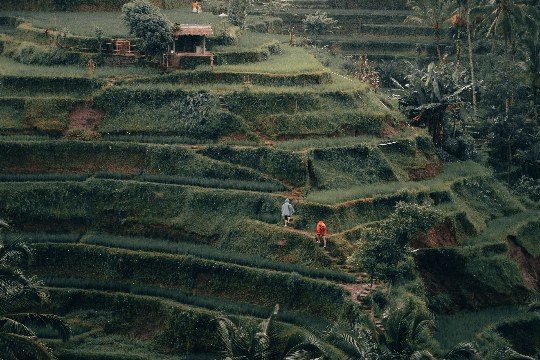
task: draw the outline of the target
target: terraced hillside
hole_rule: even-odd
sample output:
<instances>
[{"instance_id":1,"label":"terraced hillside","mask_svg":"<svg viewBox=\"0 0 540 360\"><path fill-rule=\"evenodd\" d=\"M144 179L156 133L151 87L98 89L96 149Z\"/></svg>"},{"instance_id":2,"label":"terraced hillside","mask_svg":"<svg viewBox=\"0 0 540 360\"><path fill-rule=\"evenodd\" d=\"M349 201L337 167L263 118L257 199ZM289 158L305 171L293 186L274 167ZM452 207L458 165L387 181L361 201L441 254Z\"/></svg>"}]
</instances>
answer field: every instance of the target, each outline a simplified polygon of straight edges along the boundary
<instances>
[{"instance_id":1,"label":"terraced hillside","mask_svg":"<svg viewBox=\"0 0 540 360\"><path fill-rule=\"evenodd\" d=\"M249 323L261 322L278 303L277 328L291 338L318 334L329 359L344 359L348 350L322 336L335 323L357 320L383 338L389 320L383 317L384 307L373 304L373 292L385 284L371 284L366 274L353 269L346 259L363 244L359 240L371 229L383 227L399 203L428 204L443 215L442 221L412 244L421 282L391 289L416 299L414 286L425 287L430 299L444 299L449 310L472 309L521 304L539 288L538 249L536 239L540 209L513 196L484 166L473 162L444 163L424 130L408 127L393 101L371 91L367 85L332 73L301 47L289 47L283 37L246 31L237 33L234 44L224 44L213 38L221 64L212 68L204 66L165 74L153 67L99 66L92 77L84 66L94 40L89 33L71 34L68 52L84 56L84 62L54 66L21 63L17 54L24 43L47 47L40 26L14 18L10 12L0 28L3 53L0 60L0 215L17 231L4 235L31 243L35 257L29 272L43 279L52 299L48 309L65 317L73 328L73 338L64 344L51 329L41 328L39 334L61 359L215 359L218 355L217 319L224 314ZM364 28L388 48L373 46L371 55L397 48L379 36L388 30L401 35L403 10L360 9L343 12L344 20L352 13L374 22ZM328 249L314 242L315 224L324 218L330 232ZM283 227L280 209L285 198L292 199L296 212L290 227ZM404 47L403 56L411 55L412 48Z\"/></svg>"},{"instance_id":2,"label":"terraced hillside","mask_svg":"<svg viewBox=\"0 0 540 360\"><path fill-rule=\"evenodd\" d=\"M282 18L284 23L284 29L292 26L297 34L302 34L303 30L302 21L306 15L318 12L324 12L330 17L338 21L331 34L322 35L312 39L315 43L331 47L334 51L338 50L347 55L367 55L369 59L374 61L400 59L414 59L423 56L435 54L433 28L414 24L406 23L405 20L411 13L404 2L396 1L371 1L345 2L323 1L298 1L294 0L289 2L290 6L281 11L274 12L273 15ZM264 2L253 9L253 14L264 14L268 11Z\"/></svg>"}]
</instances>

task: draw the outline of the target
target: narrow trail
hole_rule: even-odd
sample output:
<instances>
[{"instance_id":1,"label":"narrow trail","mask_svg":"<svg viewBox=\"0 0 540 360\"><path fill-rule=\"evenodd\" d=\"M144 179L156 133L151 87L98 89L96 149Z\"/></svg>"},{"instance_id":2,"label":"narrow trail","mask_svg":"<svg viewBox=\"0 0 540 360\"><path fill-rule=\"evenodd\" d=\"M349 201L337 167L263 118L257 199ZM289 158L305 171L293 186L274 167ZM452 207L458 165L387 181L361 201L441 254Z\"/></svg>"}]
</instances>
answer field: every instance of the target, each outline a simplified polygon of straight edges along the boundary
<instances>
[{"instance_id":1,"label":"narrow trail","mask_svg":"<svg viewBox=\"0 0 540 360\"><path fill-rule=\"evenodd\" d=\"M367 279L367 274L361 273L358 279L358 283L354 284L341 284L341 286L351 294L351 299L354 303L359 304L363 311L373 322L378 331L381 333L385 331L384 327L380 319L376 317L373 311L370 298L371 294L380 284L375 283L371 284L362 280Z\"/></svg>"}]
</instances>

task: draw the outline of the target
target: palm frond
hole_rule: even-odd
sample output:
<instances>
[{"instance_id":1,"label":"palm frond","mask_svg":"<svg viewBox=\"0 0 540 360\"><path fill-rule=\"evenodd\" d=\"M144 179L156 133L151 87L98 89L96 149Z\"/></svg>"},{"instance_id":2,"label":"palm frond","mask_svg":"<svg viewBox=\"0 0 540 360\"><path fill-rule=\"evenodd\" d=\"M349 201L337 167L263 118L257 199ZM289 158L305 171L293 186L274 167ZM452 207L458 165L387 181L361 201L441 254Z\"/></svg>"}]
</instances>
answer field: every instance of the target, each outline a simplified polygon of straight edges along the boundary
<instances>
[{"instance_id":1,"label":"palm frond","mask_svg":"<svg viewBox=\"0 0 540 360\"><path fill-rule=\"evenodd\" d=\"M471 343L460 343L451 350L446 354L445 359L448 360L454 360L473 359L477 358L478 354L476 347Z\"/></svg>"},{"instance_id":2,"label":"palm frond","mask_svg":"<svg viewBox=\"0 0 540 360\"><path fill-rule=\"evenodd\" d=\"M10 333L0 333L0 357L4 357L8 358L13 354L17 355L24 354L28 355L27 358L38 360L54 360L55 358L51 350L36 338Z\"/></svg>"},{"instance_id":3,"label":"palm frond","mask_svg":"<svg viewBox=\"0 0 540 360\"><path fill-rule=\"evenodd\" d=\"M9 225L5 220L1 219L0 220L0 228L9 228Z\"/></svg>"},{"instance_id":4,"label":"palm frond","mask_svg":"<svg viewBox=\"0 0 540 360\"><path fill-rule=\"evenodd\" d=\"M540 311L540 300L538 300L531 302L527 307L527 311L530 312Z\"/></svg>"},{"instance_id":5,"label":"palm frond","mask_svg":"<svg viewBox=\"0 0 540 360\"><path fill-rule=\"evenodd\" d=\"M315 360L322 359L322 357L319 357L314 355L310 352L306 350L298 350L294 352L289 354L287 354L284 358L284 360Z\"/></svg>"},{"instance_id":6,"label":"palm frond","mask_svg":"<svg viewBox=\"0 0 540 360\"><path fill-rule=\"evenodd\" d=\"M536 360L533 358L519 353L513 349L509 348L507 348L504 352L505 359L508 360Z\"/></svg>"},{"instance_id":7,"label":"palm frond","mask_svg":"<svg viewBox=\"0 0 540 360\"><path fill-rule=\"evenodd\" d=\"M24 243L20 242L5 242L0 248L0 264L13 265L20 266L24 266L29 264L32 258L32 252L28 245Z\"/></svg>"},{"instance_id":8,"label":"palm frond","mask_svg":"<svg viewBox=\"0 0 540 360\"><path fill-rule=\"evenodd\" d=\"M6 333L11 333L26 336L33 337L37 335L29 328L25 325L15 320L3 316L0 320L0 331Z\"/></svg>"},{"instance_id":9,"label":"palm frond","mask_svg":"<svg viewBox=\"0 0 540 360\"><path fill-rule=\"evenodd\" d=\"M430 352L426 350L421 350L423 351L417 351L413 353L410 357L410 360L436 360L436 359Z\"/></svg>"},{"instance_id":10,"label":"palm frond","mask_svg":"<svg viewBox=\"0 0 540 360\"><path fill-rule=\"evenodd\" d=\"M285 360L290 359L290 360L299 359L314 359L326 356L326 351L321 341L317 337L310 333L306 337L304 341L298 343L289 349L286 353L284 357Z\"/></svg>"},{"instance_id":11,"label":"palm frond","mask_svg":"<svg viewBox=\"0 0 540 360\"><path fill-rule=\"evenodd\" d=\"M71 330L69 326L63 319L56 315L50 314L24 313L17 313L13 314L5 315L6 318L22 323L29 323L34 324L40 326L49 326L56 330L60 336L63 341L67 341L71 335Z\"/></svg>"},{"instance_id":12,"label":"palm frond","mask_svg":"<svg viewBox=\"0 0 540 360\"><path fill-rule=\"evenodd\" d=\"M217 319L218 325L217 332L219 340L220 346L220 350L224 357L225 358L229 357L230 358L234 357L233 338L236 331L236 325L229 319L225 317L220 317Z\"/></svg>"},{"instance_id":13,"label":"palm frond","mask_svg":"<svg viewBox=\"0 0 540 360\"><path fill-rule=\"evenodd\" d=\"M269 360L271 353L270 344L270 340L265 333L260 332L255 335L254 340L254 349L253 347L254 352L253 356L254 360Z\"/></svg>"}]
</instances>

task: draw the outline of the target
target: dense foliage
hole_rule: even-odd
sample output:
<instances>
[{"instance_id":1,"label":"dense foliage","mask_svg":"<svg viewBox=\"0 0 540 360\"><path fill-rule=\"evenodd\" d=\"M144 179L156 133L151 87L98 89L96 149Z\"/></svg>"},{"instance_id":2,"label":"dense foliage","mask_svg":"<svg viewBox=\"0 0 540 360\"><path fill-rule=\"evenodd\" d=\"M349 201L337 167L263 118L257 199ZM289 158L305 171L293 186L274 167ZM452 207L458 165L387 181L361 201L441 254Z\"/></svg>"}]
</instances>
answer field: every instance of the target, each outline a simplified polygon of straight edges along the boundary
<instances>
[{"instance_id":1,"label":"dense foliage","mask_svg":"<svg viewBox=\"0 0 540 360\"><path fill-rule=\"evenodd\" d=\"M140 39L140 49L145 53L149 55L160 55L172 42L172 23L160 12L159 8L145 0L135 0L122 6L122 17L129 29L130 34Z\"/></svg>"}]
</instances>

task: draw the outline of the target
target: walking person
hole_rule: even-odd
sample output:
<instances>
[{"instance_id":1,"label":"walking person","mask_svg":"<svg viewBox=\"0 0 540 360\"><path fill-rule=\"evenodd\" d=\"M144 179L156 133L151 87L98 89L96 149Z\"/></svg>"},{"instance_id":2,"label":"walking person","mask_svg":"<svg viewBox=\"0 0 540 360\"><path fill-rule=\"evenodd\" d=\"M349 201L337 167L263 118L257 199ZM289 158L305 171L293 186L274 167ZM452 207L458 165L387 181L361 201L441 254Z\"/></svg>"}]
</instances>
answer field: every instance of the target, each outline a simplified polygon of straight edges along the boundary
<instances>
[{"instance_id":1,"label":"walking person","mask_svg":"<svg viewBox=\"0 0 540 360\"><path fill-rule=\"evenodd\" d=\"M323 244L323 248L327 248L327 238L326 240L327 232L327 227L325 223L321 220L319 220L316 226L316 239L317 245L321 243L322 240Z\"/></svg>"},{"instance_id":2,"label":"walking person","mask_svg":"<svg viewBox=\"0 0 540 360\"><path fill-rule=\"evenodd\" d=\"M284 221L284 227L288 226L291 220L291 218L295 211L293 206L290 202L288 198L287 198L281 208L282 217Z\"/></svg>"}]
</instances>

